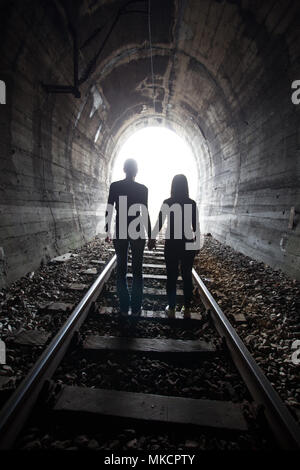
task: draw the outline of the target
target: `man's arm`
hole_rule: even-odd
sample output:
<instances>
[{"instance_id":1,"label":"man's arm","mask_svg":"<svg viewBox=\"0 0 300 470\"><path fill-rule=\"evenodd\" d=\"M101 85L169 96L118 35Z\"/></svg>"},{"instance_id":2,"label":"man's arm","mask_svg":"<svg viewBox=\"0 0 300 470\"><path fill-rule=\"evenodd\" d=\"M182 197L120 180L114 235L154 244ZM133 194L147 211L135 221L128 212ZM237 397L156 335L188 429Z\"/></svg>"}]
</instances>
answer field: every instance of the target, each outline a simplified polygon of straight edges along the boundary
<instances>
[{"instance_id":1,"label":"man's arm","mask_svg":"<svg viewBox=\"0 0 300 470\"><path fill-rule=\"evenodd\" d=\"M153 249L155 246L155 240L152 240L151 235L152 237L152 233L151 222L148 207L148 190L145 186L144 199L142 206L142 210L145 209L146 209L147 213L144 215L143 219L147 217L147 225L146 229L148 237L148 247L149 249Z\"/></svg>"},{"instance_id":2,"label":"man's arm","mask_svg":"<svg viewBox=\"0 0 300 470\"><path fill-rule=\"evenodd\" d=\"M148 190L146 187L146 196L145 194L146 199L146 203L145 205L147 209L148 222L147 226L148 230L148 239L151 239L151 231L152 233L151 227L151 223L148 207Z\"/></svg>"},{"instance_id":3,"label":"man's arm","mask_svg":"<svg viewBox=\"0 0 300 470\"><path fill-rule=\"evenodd\" d=\"M113 212L114 202L115 202L114 191L113 182L110 186L107 204L105 216L105 222L106 220L105 227L105 231L107 234L107 239L110 239L111 224Z\"/></svg>"}]
</instances>

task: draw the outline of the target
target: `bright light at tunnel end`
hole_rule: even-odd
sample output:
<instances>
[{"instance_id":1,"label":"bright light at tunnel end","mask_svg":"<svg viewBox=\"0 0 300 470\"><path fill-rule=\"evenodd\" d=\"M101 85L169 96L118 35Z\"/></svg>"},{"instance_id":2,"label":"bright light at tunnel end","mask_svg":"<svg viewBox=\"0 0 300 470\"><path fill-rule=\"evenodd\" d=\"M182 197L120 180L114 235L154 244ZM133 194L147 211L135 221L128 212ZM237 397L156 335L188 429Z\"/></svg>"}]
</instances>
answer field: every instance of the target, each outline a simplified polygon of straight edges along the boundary
<instances>
[{"instance_id":1,"label":"bright light at tunnel end","mask_svg":"<svg viewBox=\"0 0 300 470\"><path fill-rule=\"evenodd\" d=\"M174 132L168 129L160 127L146 127L130 136L121 148L115 160L112 175L112 182L119 180L124 179L123 164L127 158L133 158L137 161L138 167L137 182L148 186L148 202L151 219L157 217L160 207L164 200L170 196L172 178L177 174L185 174L188 180L190 197L196 200L197 192L198 171L195 158L189 145L179 136Z\"/></svg>"}]
</instances>

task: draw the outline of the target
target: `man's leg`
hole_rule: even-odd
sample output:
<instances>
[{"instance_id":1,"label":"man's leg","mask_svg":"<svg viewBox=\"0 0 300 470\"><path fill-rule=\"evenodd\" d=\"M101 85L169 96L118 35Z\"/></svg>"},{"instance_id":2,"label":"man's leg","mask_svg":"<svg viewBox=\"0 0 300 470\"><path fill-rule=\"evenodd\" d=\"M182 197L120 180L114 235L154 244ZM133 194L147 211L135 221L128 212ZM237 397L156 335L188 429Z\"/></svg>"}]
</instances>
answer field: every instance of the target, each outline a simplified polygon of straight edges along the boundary
<instances>
[{"instance_id":1,"label":"man's leg","mask_svg":"<svg viewBox=\"0 0 300 470\"><path fill-rule=\"evenodd\" d=\"M117 257L117 291L119 298L120 305L120 309L122 313L128 313L130 300L129 295L127 283L127 268L128 246L128 240L121 240L115 239L113 242Z\"/></svg>"},{"instance_id":2,"label":"man's leg","mask_svg":"<svg viewBox=\"0 0 300 470\"><path fill-rule=\"evenodd\" d=\"M132 270L133 276L131 298L131 304L132 314L138 314L141 310L143 290L143 274L142 270L143 258L143 253L145 245L145 239L138 239L136 240L131 240L130 243L132 254Z\"/></svg>"},{"instance_id":3,"label":"man's leg","mask_svg":"<svg viewBox=\"0 0 300 470\"><path fill-rule=\"evenodd\" d=\"M166 288L168 300L168 304L171 309L176 307L176 286L178 275L178 254L176 250L172 245L170 246L166 241L164 250L166 265L167 277Z\"/></svg>"},{"instance_id":4,"label":"man's leg","mask_svg":"<svg viewBox=\"0 0 300 470\"><path fill-rule=\"evenodd\" d=\"M191 303L193 290L192 273L192 269L195 255L195 251L191 250L185 250L181 256L181 272L183 280L184 294L184 303L185 307L189 308Z\"/></svg>"}]
</instances>

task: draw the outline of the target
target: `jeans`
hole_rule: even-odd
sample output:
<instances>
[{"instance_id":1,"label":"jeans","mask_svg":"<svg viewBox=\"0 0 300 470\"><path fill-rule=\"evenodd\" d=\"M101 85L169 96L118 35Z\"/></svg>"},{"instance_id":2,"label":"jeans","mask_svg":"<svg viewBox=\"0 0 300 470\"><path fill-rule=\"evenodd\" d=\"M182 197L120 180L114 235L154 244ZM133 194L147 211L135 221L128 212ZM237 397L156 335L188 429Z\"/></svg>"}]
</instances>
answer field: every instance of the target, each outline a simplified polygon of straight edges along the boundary
<instances>
[{"instance_id":1,"label":"jeans","mask_svg":"<svg viewBox=\"0 0 300 470\"><path fill-rule=\"evenodd\" d=\"M176 286L179 268L179 263L181 266L181 273L183 281L184 299L184 305L189 308L192 298L193 289L192 276L192 270L194 259L196 252L193 250L186 250L184 242L180 240L166 240L164 253L165 255L167 278L167 283L166 287L169 307L173 309L176 305Z\"/></svg>"},{"instance_id":2,"label":"jeans","mask_svg":"<svg viewBox=\"0 0 300 470\"><path fill-rule=\"evenodd\" d=\"M132 313L138 313L141 309L143 289L143 279L142 272L143 254L145 243L145 239L130 240L132 239L115 239L113 242L117 257L117 291L119 298L121 312L128 313L129 307L131 304ZM133 275L131 297L130 299L127 282L127 270L128 250L130 244L132 255L132 271Z\"/></svg>"}]
</instances>

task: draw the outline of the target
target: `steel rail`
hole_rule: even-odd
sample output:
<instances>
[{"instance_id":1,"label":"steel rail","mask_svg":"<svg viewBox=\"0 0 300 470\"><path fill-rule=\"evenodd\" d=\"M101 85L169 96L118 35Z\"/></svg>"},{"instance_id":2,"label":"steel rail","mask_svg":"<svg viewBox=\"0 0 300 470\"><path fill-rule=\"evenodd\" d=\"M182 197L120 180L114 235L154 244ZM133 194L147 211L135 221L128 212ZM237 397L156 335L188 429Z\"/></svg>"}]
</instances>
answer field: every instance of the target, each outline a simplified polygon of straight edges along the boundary
<instances>
[{"instance_id":1,"label":"steel rail","mask_svg":"<svg viewBox=\"0 0 300 470\"><path fill-rule=\"evenodd\" d=\"M32 409L45 382L45 380L51 378L62 359L71 341L74 334L80 327L87 315L90 307L99 295L116 264L116 255L114 255L106 265L103 270L82 299L75 308L72 313L36 362L30 371L5 404L0 413L0 449L10 449L13 445L18 435L25 423Z\"/></svg>"},{"instance_id":2,"label":"steel rail","mask_svg":"<svg viewBox=\"0 0 300 470\"><path fill-rule=\"evenodd\" d=\"M219 335L224 338L233 360L249 391L256 403L263 406L264 414L267 421L281 449L300 450L300 428L295 420L273 387L244 344L207 288L194 268L193 270L193 276L200 290L200 295L206 308L210 310L211 316Z\"/></svg>"}]
</instances>

